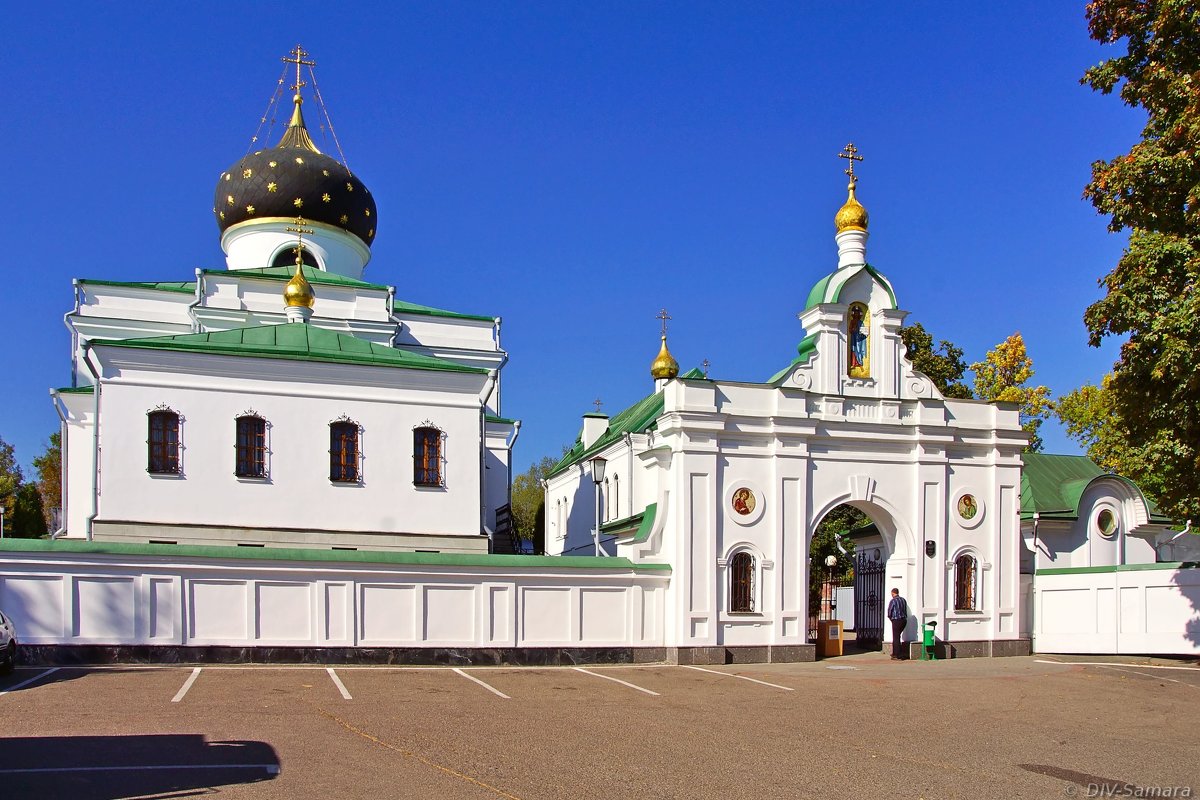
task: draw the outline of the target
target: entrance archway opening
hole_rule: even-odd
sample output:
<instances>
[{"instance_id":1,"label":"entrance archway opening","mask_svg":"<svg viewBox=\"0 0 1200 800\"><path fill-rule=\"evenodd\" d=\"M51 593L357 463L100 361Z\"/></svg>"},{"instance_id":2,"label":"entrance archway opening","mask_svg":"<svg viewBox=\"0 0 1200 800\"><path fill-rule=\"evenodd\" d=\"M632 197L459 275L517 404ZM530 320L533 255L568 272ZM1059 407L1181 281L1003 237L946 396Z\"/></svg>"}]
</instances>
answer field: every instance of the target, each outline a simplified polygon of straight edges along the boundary
<instances>
[{"instance_id":1,"label":"entrance archway opening","mask_svg":"<svg viewBox=\"0 0 1200 800\"><path fill-rule=\"evenodd\" d=\"M896 547L896 527L890 515L880 507L868 503L844 502L827 511L813 527L809 545L808 641L818 645L818 653L824 656L879 651L885 638L886 566ZM821 639L832 635L831 626L840 638L840 646L821 647Z\"/></svg>"}]
</instances>

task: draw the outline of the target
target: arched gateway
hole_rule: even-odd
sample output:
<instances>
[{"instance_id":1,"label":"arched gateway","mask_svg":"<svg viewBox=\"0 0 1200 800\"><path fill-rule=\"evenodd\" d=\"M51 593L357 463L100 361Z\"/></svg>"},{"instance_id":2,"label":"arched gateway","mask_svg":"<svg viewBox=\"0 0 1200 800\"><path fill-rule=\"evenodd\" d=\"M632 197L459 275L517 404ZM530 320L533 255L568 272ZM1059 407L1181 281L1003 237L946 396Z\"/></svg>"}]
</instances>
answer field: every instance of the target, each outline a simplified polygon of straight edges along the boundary
<instances>
[{"instance_id":1,"label":"arched gateway","mask_svg":"<svg viewBox=\"0 0 1200 800\"><path fill-rule=\"evenodd\" d=\"M815 526L832 508L848 503L866 513L878 532L885 592L896 586L909 602L909 639L927 622L936 622L939 635L959 642L1013 640L1012 651L1028 650L1028 633L1021 626L1019 505L1022 449L1027 442L1014 405L944 398L928 377L914 370L899 334L904 317L889 279L865 260L868 215L856 197L857 179L850 168L849 198L836 215L837 268L813 285L799 318L805 332L790 363L763 383L721 382L696 369L681 375L665 344L654 364L655 392L613 418L589 413L578 440L547 480L548 553L592 553L594 548L637 561L670 564L672 576L663 612L665 644L679 649L681 659L800 659L814 656L808 639L809 595L809 545ZM604 459L606 480L619 478L623 491L616 504L602 502L598 543L592 539L596 459ZM954 560L965 554L973 560L971 608L963 608L964 569ZM842 155L857 161L853 146Z\"/></svg>"}]
</instances>

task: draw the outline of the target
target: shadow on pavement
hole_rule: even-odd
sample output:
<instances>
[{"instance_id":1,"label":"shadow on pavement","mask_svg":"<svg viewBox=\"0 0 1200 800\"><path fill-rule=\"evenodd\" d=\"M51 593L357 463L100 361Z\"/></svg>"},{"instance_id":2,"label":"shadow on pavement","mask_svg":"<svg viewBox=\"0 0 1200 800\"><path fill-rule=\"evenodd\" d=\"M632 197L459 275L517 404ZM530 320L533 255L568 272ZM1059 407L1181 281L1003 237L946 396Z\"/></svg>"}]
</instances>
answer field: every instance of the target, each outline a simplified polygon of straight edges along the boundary
<instances>
[{"instance_id":1,"label":"shadow on pavement","mask_svg":"<svg viewBox=\"0 0 1200 800\"><path fill-rule=\"evenodd\" d=\"M159 735L38 737L0 738L0 782L7 797L68 797L78 800L100 800L182 793L201 794L217 787L273 780L281 768L274 747L261 741L207 741L202 734L167 734Z\"/></svg>"}]
</instances>

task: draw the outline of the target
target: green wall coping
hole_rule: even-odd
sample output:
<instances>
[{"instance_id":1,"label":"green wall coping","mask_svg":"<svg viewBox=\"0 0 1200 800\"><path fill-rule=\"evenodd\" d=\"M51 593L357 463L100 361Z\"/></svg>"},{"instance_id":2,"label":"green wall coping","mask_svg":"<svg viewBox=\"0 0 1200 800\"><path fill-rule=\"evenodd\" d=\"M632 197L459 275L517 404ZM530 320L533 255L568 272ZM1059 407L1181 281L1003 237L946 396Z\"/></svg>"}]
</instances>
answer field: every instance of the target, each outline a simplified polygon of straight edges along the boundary
<instances>
[{"instance_id":1,"label":"green wall coping","mask_svg":"<svg viewBox=\"0 0 1200 800\"><path fill-rule=\"evenodd\" d=\"M625 570L637 572L669 572L672 568L666 564L636 564L622 557L570 556L543 556L500 554L426 553L421 552L324 550L305 548L252 548L232 546L143 544L73 540L13 539L0 539L0 553L13 552L90 555L183 557L259 561L298 561L319 563L382 564L508 569L519 568L534 569L557 568L589 570Z\"/></svg>"},{"instance_id":2,"label":"green wall coping","mask_svg":"<svg viewBox=\"0 0 1200 800\"><path fill-rule=\"evenodd\" d=\"M1158 570L1189 569L1200 567L1197 562L1157 562L1155 563L1085 567L1047 568L1036 570L1035 576L1090 574Z\"/></svg>"}]
</instances>

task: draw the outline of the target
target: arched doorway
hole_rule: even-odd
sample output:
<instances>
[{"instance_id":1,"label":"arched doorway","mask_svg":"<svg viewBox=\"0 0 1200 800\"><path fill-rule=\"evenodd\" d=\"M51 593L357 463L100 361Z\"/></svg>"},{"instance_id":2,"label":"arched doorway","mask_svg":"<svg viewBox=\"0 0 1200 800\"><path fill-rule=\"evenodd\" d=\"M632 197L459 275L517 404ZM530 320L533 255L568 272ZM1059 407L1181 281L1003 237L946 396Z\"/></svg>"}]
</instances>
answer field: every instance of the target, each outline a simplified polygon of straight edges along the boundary
<instances>
[{"instance_id":1,"label":"arched doorway","mask_svg":"<svg viewBox=\"0 0 1200 800\"><path fill-rule=\"evenodd\" d=\"M825 507L809 528L808 605L808 640L815 643L822 621L837 620L842 622L843 652L879 651L888 637L886 615L889 586L889 572L906 574L908 569L899 569L907 560L907 554L893 563L900 550L907 552L907 538L888 509L876 502L842 500ZM897 583L897 575L893 574L890 580ZM889 570L890 564L898 569Z\"/></svg>"}]
</instances>

